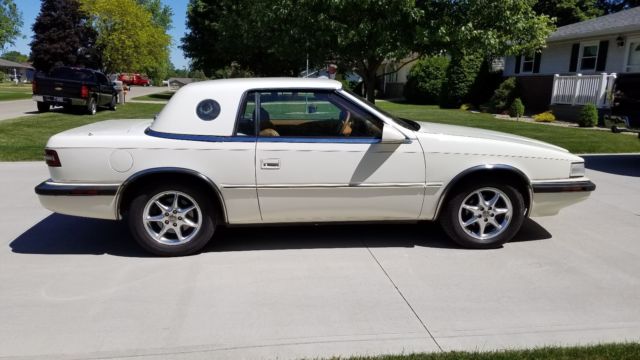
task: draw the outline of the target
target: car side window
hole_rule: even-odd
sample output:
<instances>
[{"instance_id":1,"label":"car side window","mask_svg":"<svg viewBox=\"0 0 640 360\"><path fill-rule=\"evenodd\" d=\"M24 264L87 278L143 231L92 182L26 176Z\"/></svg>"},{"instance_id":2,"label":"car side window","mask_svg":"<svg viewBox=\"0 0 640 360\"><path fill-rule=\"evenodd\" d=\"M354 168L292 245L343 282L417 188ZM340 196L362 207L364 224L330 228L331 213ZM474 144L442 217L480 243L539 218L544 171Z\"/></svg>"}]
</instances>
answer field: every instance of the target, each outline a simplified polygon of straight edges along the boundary
<instances>
[{"instance_id":1,"label":"car side window","mask_svg":"<svg viewBox=\"0 0 640 360\"><path fill-rule=\"evenodd\" d=\"M254 136L256 135L255 131L256 127L257 116L255 111L256 107L256 93L252 91L246 94L243 99L239 110L238 117L236 123L236 136Z\"/></svg>"},{"instance_id":2,"label":"car side window","mask_svg":"<svg viewBox=\"0 0 640 360\"><path fill-rule=\"evenodd\" d=\"M258 136L263 137L285 136L292 137L347 138L380 138L382 133L382 122L361 108L331 91L295 90L278 90L276 91L262 91L258 92L260 122Z\"/></svg>"},{"instance_id":3,"label":"car side window","mask_svg":"<svg viewBox=\"0 0 640 360\"><path fill-rule=\"evenodd\" d=\"M97 79L99 84L103 85L107 85L108 84L108 80L107 79L103 74L97 73L96 72Z\"/></svg>"}]
</instances>

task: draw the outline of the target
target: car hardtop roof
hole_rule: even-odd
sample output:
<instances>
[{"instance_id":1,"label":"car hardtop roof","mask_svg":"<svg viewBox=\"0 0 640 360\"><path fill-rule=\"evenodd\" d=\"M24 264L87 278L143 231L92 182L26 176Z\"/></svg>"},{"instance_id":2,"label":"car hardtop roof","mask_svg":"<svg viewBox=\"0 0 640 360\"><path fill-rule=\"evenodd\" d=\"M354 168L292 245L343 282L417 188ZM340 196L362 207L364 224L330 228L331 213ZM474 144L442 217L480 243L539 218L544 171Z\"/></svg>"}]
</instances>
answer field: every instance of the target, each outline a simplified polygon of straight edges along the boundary
<instances>
[{"instance_id":1,"label":"car hardtop roof","mask_svg":"<svg viewBox=\"0 0 640 360\"><path fill-rule=\"evenodd\" d=\"M232 87L238 89L246 90L257 89L265 89L269 90L276 89L313 89L336 90L342 88L342 84L338 81L328 79L308 78L290 78L283 77L279 78L244 78L226 79L210 80L195 82L185 85L185 87L194 88L200 87L209 88L213 86L218 87L228 88Z\"/></svg>"}]
</instances>

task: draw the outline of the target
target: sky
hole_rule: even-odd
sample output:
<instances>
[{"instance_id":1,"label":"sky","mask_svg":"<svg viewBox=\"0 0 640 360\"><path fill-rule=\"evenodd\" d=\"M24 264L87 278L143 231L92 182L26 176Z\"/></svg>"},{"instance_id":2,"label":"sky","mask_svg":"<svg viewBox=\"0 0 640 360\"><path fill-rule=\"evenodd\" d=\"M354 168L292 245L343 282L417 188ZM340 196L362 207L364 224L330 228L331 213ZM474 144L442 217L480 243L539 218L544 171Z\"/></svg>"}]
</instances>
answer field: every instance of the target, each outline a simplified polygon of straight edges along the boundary
<instances>
[{"instance_id":1,"label":"sky","mask_svg":"<svg viewBox=\"0 0 640 360\"><path fill-rule=\"evenodd\" d=\"M186 12L188 0L162 0L164 4L172 8L173 12L173 26L169 33L172 38L172 45L170 49L171 54L170 58L175 67L179 69L188 67L189 63L185 58L182 50L178 48L180 41L186 30L185 24L186 16ZM19 38L15 40L15 45L6 46L3 52L14 51L18 51L29 56L30 50L29 43L31 42L33 34L31 29L40 9L40 0L15 0L16 5L22 13L23 24L22 31L23 38Z\"/></svg>"}]
</instances>

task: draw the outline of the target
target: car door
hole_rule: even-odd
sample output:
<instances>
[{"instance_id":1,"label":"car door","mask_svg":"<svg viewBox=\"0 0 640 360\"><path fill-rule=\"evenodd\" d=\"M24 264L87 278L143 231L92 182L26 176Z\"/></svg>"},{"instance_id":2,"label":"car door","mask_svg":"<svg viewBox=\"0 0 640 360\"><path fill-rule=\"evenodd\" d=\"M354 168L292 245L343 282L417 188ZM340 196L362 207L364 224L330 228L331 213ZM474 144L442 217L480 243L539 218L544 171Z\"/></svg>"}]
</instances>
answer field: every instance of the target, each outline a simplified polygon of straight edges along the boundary
<instances>
[{"instance_id":1,"label":"car door","mask_svg":"<svg viewBox=\"0 0 640 360\"><path fill-rule=\"evenodd\" d=\"M366 110L334 91L308 90L257 91L257 111L253 111L259 125L256 147L256 182L261 215L264 222L302 222L388 220L412 220L419 216L424 194L425 168L422 150L418 142L409 140L403 143L389 144L380 142L384 122Z\"/></svg>"}]
</instances>

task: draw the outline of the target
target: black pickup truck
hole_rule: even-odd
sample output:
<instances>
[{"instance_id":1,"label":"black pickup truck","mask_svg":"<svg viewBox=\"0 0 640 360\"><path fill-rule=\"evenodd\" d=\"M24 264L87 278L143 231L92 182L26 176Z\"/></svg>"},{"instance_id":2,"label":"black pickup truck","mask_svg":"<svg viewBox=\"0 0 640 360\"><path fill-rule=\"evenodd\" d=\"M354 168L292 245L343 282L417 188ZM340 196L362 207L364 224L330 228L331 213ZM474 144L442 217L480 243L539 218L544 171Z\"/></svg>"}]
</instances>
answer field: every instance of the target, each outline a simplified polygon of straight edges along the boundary
<instances>
[{"instance_id":1,"label":"black pickup truck","mask_svg":"<svg viewBox=\"0 0 640 360\"><path fill-rule=\"evenodd\" d=\"M117 100L117 92L114 86L102 72L87 69L70 67L59 67L51 70L49 74L37 73L32 83L33 93L33 98L37 103L38 112L48 112L51 106L63 106L65 110L69 110L74 107L80 107L90 114L95 114L98 107L107 107L115 111Z\"/></svg>"}]
</instances>

